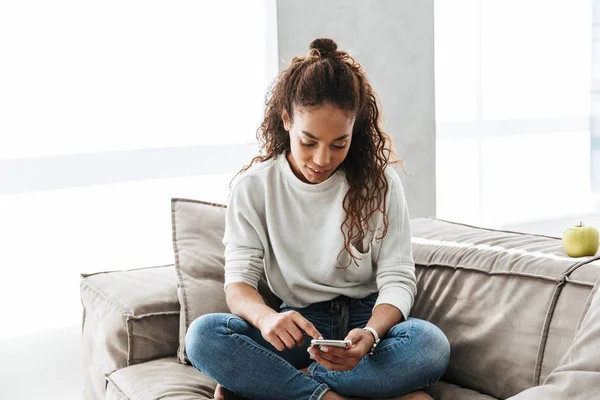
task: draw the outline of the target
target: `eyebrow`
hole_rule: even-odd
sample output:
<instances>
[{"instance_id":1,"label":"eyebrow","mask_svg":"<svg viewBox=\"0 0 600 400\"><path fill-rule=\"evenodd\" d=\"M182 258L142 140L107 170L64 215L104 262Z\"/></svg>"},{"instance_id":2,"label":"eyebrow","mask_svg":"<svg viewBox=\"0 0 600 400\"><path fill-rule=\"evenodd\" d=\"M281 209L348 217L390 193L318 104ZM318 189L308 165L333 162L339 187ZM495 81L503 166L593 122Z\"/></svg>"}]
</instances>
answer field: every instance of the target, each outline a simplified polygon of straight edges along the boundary
<instances>
[{"instance_id":1,"label":"eyebrow","mask_svg":"<svg viewBox=\"0 0 600 400\"><path fill-rule=\"evenodd\" d=\"M315 140L321 140L319 139L310 133L306 131L301 131L302 133L311 138ZM334 142L346 139L350 136L349 134L345 134L345 135L339 137L333 140Z\"/></svg>"}]
</instances>

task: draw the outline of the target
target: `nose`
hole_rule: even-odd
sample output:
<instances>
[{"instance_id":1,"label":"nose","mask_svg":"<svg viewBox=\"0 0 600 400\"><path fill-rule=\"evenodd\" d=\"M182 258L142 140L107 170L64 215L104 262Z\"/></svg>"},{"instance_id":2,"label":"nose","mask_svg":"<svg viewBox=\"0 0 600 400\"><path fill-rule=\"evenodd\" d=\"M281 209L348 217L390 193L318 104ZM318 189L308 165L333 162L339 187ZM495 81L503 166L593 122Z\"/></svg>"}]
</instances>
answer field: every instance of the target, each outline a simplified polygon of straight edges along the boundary
<instances>
[{"instance_id":1,"label":"nose","mask_svg":"<svg viewBox=\"0 0 600 400\"><path fill-rule=\"evenodd\" d=\"M313 161L317 166L321 167L325 167L329 165L331 160L330 150L326 147L328 146L323 146L316 151L313 157Z\"/></svg>"}]
</instances>

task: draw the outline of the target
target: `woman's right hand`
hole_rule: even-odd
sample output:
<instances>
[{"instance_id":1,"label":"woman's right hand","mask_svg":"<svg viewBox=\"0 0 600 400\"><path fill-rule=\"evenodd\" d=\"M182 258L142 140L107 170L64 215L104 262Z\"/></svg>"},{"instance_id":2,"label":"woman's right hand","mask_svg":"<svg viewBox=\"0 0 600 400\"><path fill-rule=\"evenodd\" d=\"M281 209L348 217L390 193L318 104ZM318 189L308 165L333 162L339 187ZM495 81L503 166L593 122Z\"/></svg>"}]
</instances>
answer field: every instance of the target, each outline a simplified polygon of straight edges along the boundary
<instances>
[{"instance_id":1,"label":"woman's right hand","mask_svg":"<svg viewBox=\"0 0 600 400\"><path fill-rule=\"evenodd\" d=\"M297 346L302 346L304 343L303 331L311 337L317 340L321 335L310 321L309 321L296 311L291 310L286 312L276 313L271 313L263 317L258 327L264 339L273 345L278 351L282 351L286 349L291 349Z\"/></svg>"}]
</instances>

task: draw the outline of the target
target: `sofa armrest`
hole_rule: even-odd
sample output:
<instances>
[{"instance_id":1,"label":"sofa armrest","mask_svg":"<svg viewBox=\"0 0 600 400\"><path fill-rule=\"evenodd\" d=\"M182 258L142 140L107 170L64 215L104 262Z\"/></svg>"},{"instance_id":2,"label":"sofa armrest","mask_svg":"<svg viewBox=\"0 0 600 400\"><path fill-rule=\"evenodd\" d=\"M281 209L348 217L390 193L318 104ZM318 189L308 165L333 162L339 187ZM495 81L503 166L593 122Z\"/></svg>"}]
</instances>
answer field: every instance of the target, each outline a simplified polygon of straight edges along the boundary
<instances>
[{"instance_id":1,"label":"sofa armrest","mask_svg":"<svg viewBox=\"0 0 600 400\"><path fill-rule=\"evenodd\" d=\"M122 271L106 272L92 274L82 274L80 288L83 308L82 337L84 360L84 385L85 399L104 399L106 387L105 376L115 370L147 361L176 354L178 346L179 318L180 307L177 296L177 286L174 265Z\"/></svg>"}]
</instances>

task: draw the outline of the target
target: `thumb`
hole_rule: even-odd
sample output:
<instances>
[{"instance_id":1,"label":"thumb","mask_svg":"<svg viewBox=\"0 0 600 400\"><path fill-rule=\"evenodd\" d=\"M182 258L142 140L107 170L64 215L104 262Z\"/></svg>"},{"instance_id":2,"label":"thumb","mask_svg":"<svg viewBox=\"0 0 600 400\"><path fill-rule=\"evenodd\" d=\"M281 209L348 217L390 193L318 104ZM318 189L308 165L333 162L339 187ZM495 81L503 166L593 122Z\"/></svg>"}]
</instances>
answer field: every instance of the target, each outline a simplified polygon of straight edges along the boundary
<instances>
[{"instance_id":1,"label":"thumb","mask_svg":"<svg viewBox=\"0 0 600 400\"><path fill-rule=\"evenodd\" d=\"M359 329L353 329L353 330L349 332L350 333L346 336L345 340L349 340L352 342L352 346L350 347L354 347L356 343L358 343L361 339L361 330Z\"/></svg>"}]
</instances>

